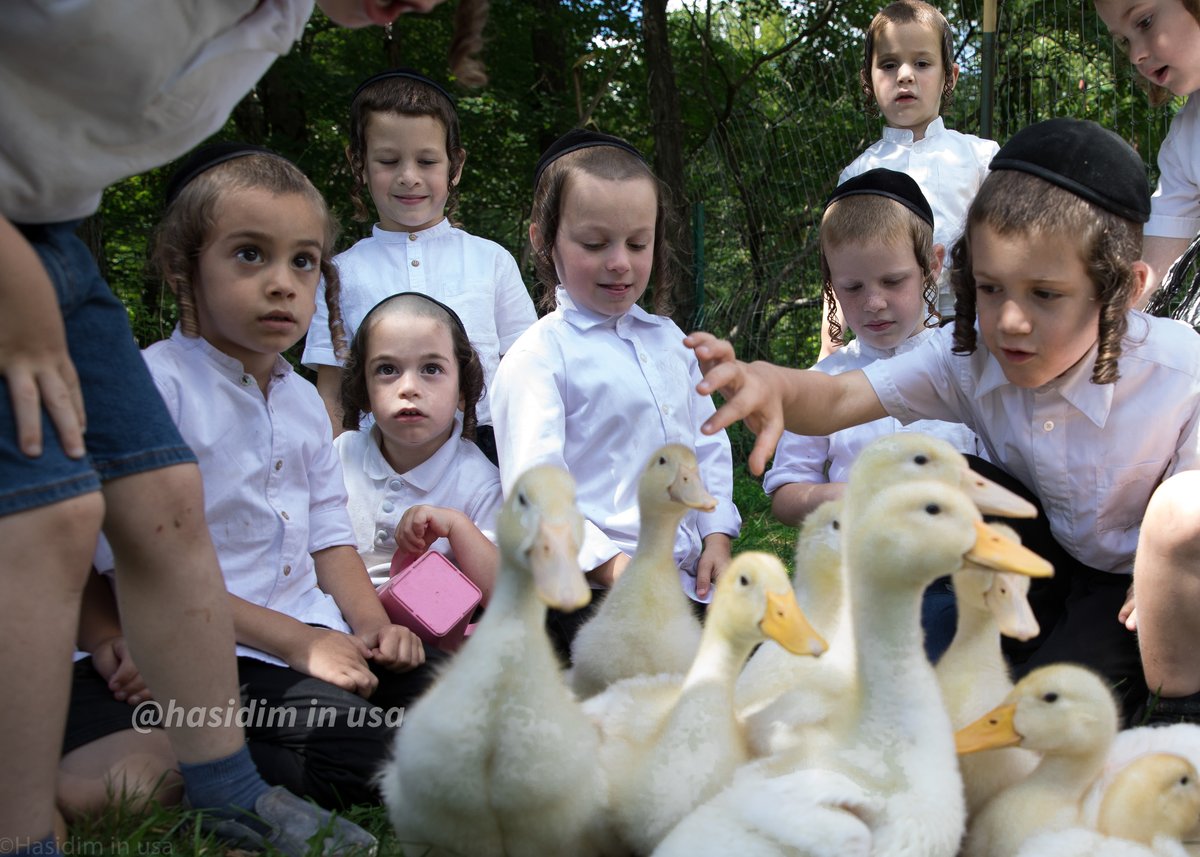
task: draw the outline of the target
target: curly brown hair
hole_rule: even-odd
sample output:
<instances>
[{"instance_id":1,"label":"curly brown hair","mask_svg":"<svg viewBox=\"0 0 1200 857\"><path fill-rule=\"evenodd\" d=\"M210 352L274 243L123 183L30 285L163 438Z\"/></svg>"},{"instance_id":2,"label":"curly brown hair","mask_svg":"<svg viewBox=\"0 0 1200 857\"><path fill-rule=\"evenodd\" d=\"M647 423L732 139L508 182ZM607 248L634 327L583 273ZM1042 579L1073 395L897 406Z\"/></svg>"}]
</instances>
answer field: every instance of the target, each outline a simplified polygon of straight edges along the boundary
<instances>
[{"instance_id":1,"label":"curly brown hair","mask_svg":"<svg viewBox=\"0 0 1200 857\"><path fill-rule=\"evenodd\" d=\"M887 25L916 23L938 33L940 37L944 79L941 101L941 107L944 111L952 101L955 82L953 70L954 62L953 34L947 19L937 8L922 0L897 0L886 6L875 15L867 29L864 48L864 57L860 72L860 86L867 115L873 117L880 115L872 81L872 72L876 40L879 34Z\"/></svg>"},{"instance_id":2,"label":"curly brown hair","mask_svg":"<svg viewBox=\"0 0 1200 857\"><path fill-rule=\"evenodd\" d=\"M940 322L937 306L938 289L934 266L935 258L932 226L904 205L892 199L877 194L859 194L842 197L826 207L820 226L820 260L823 296L827 310L831 341L835 346L844 344L842 325L838 319L831 273L826 253L827 248L851 244L894 242L899 245L910 244L923 275L922 296L926 306L925 327L934 327Z\"/></svg>"},{"instance_id":3,"label":"curly brown hair","mask_svg":"<svg viewBox=\"0 0 1200 857\"><path fill-rule=\"evenodd\" d=\"M483 32L489 16L490 0L459 0L455 14L454 29L449 50L449 65L457 81L468 88L479 88L489 83L486 68L480 57L484 45Z\"/></svg>"},{"instance_id":4,"label":"curly brown hair","mask_svg":"<svg viewBox=\"0 0 1200 857\"><path fill-rule=\"evenodd\" d=\"M547 165L535 187L530 226L537 226L539 239L532 247L535 270L542 287L538 302L540 311L549 312L555 308L555 290L559 281L552 255L560 223L562 207L572 174L582 173L601 179L615 181L648 179L655 187L657 201L652 270L652 307L656 314L669 316L674 306L675 268L674 244L678 227L667 202L669 190L655 175L646 162L629 151L610 145L597 145L568 152Z\"/></svg>"},{"instance_id":5,"label":"curly brown hair","mask_svg":"<svg viewBox=\"0 0 1200 857\"><path fill-rule=\"evenodd\" d=\"M1098 334L1098 354L1091 380L1097 384L1113 383L1119 378L1118 363L1127 326L1127 314L1138 285L1133 266L1141 257L1142 225L1113 214L1054 184L1024 171L995 170L986 178L969 209L963 234L953 248L951 278L955 296L954 353L970 354L976 350L976 285L972 270L971 237L974 228L985 225L1000 235L1022 237L1032 241L1054 241L1077 248L1101 305Z\"/></svg>"},{"instance_id":6,"label":"curly brown hair","mask_svg":"<svg viewBox=\"0 0 1200 857\"><path fill-rule=\"evenodd\" d=\"M452 223L459 199L458 179L467 155L462 145L459 118L454 105L442 91L419 80L407 77L387 77L363 87L350 104L349 141L346 151L352 177L351 199L355 221L364 222L370 219L370 196L366 179L366 137L371 118L376 114L387 113L403 116L429 116L439 121L445 129L446 154L449 160L449 181L446 214Z\"/></svg>"},{"instance_id":7,"label":"curly brown hair","mask_svg":"<svg viewBox=\"0 0 1200 857\"><path fill-rule=\"evenodd\" d=\"M463 405L463 425L461 436L471 440L475 439L477 424L476 406L484 392L484 374L482 364L460 321L449 313L444 306L420 293L404 292L386 298L369 311L353 337L341 377L340 397L342 412L342 428L349 430L359 430L363 416L371 411L366 372L370 353L370 335L380 318L394 314L431 319L443 324L450 334L459 374L459 390Z\"/></svg>"},{"instance_id":8,"label":"curly brown hair","mask_svg":"<svg viewBox=\"0 0 1200 857\"><path fill-rule=\"evenodd\" d=\"M221 202L230 194L259 188L276 195L299 195L311 203L325 223L320 262L331 337L337 355L345 354L346 344L340 304L340 278L332 261L338 233L338 227L323 197L301 170L283 157L264 153L253 153L234 158L207 169L188 182L169 204L155 231L152 241L151 264L176 297L179 310L179 324L184 335L195 338L201 335L195 304L199 260L220 214Z\"/></svg>"}]
</instances>

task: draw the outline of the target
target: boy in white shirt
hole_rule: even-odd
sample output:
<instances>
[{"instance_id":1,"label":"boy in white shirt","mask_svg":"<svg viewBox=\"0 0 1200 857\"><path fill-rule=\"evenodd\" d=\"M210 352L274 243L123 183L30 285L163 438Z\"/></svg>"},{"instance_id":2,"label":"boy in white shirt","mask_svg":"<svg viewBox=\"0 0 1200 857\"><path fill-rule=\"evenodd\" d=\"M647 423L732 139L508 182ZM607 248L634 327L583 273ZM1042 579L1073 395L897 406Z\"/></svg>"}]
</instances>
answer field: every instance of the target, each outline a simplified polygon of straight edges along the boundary
<instances>
[{"instance_id":1,"label":"boy in white shirt","mask_svg":"<svg viewBox=\"0 0 1200 857\"><path fill-rule=\"evenodd\" d=\"M906 422L920 417L962 421L975 430L993 462L1040 501L1056 544L1056 578L1036 599L1042 633L1028 650L1016 653L1020 673L1052 661L1072 660L1096 667L1115 684L1129 714L1146 702L1146 687L1163 694L1161 711L1193 717L1199 708L1200 670L1193 655L1200 642L1192 617L1200 606L1200 521L1194 491L1200 459L1200 339L1185 325L1131 311L1148 273L1140 257L1141 228L1151 209L1143 162L1118 136L1090 122L1057 118L1023 129L993 158L990 174L970 210L966 231L954 252L957 321L915 352L837 376L736 362L728 345L701 333L688 339L708 371L699 391L723 390L729 400L704 429L712 432L743 416L759 436L749 464L759 470L782 429L820 434L891 414ZM1136 597L1128 584L1134 571Z\"/></svg>"}]
</instances>

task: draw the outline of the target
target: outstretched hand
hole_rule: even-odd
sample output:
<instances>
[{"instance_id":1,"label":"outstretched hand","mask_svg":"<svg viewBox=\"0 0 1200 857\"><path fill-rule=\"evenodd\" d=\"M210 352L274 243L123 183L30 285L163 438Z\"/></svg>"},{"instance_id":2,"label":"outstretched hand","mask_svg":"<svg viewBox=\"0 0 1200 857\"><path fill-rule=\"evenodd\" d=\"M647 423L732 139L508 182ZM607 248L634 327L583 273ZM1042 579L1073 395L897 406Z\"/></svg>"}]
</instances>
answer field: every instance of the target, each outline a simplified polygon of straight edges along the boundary
<instances>
[{"instance_id":1,"label":"outstretched hand","mask_svg":"<svg viewBox=\"0 0 1200 857\"><path fill-rule=\"evenodd\" d=\"M782 435L784 428L782 401L769 382L770 365L763 363L747 364L737 359L732 344L704 332L696 332L684 338L684 345L694 350L704 376L696 391L705 396L719 392L726 400L701 427L702 432L712 435L740 420L757 436L748 462L751 473L757 476L763 473Z\"/></svg>"}]
</instances>

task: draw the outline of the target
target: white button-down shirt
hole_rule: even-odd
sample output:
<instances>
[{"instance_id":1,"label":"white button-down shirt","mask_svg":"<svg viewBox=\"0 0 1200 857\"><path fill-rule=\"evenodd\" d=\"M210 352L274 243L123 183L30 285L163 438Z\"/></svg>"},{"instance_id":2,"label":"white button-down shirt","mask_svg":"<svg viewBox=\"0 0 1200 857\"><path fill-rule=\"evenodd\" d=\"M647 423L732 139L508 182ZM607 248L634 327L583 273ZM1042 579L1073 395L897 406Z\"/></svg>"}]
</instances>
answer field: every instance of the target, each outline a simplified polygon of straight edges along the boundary
<instances>
[{"instance_id":1,"label":"white button-down shirt","mask_svg":"<svg viewBox=\"0 0 1200 857\"><path fill-rule=\"evenodd\" d=\"M1193 94L1173 119L1167 135L1160 147L1157 160L1160 172L1160 181L1151 199L1151 216L1144 229L1146 236L1192 239L1200 232L1200 99Z\"/></svg>"},{"instance_id":2,"label":"white button-down shirt","mask_svg":"<svg viewBox=\"0 0 1200 857\"><path fill-rule=\"evenodd\" d=\"M204 485L205 513L228 590L241 598L308 623L346 632L350 630L333 598L318 588L312 553L329 547L355 544L339 460L333 446L328 417L315 388L279 357L265 399L254 378L245 373L241 363L199 338L187 338L177 329L170 338L152 345L142 353L181 435L197 455ZM239 644L238 653L283 665L283 661Z\"/></svg>"},{"instance_id":3,"label":"white button-down shirt","mask_svg":"<svg viewBox=\"0 0 1200 857\"><path fill-rule=\"evenodd\" d=\"M483 366L485 385L490 388L501 356L538 317L513 256L499 244L458 229L445 220L420 232L390 232L375 225L372 236L361 240L335 258L341 282L341 308L348 342L372 307L390 295L406 291L421 292L451 307L460 317ZM328 326L328 314L322 285L317 296L317 308L307 338L302 360L305 366L340 365L334 353ZM477 403L477 415L480 426L492 423L486 398Z\"/></svg>"},{"instance_id":4,"label":"white button-down shirt","mask_svg":"<svg viewBox=\"0 0 1200 857\"><path fill-rule=\"evenodd\" d=\"M288 52L302 33L313 6L312 0L184 0L74 0L70 2L35 2L15 0L3 4L0 29L0 115L9 130L0 149L0 212L13 221L29 223L63 222L87 216L98 208L102 191L113 183L175 159L222 127L232 110L279 56Z\"/></svg>"},{"instance_id":5,"label":"white button-down shirt","mask_svg":"<svg viewBox=\"0 0 1200 857\"><path fill-rule=\"evenodd\" d=\"M887 411L906 423L919 418L960 420L975 430L991 459L1033 491L1042 501L1054 536L1070 554L1088 566L1109 572L1129 573L1148 499L1161 481L1175 473L1200 468L1200 338L1188 325L1131 311L1116 384L1091 384L1096 349L1056 380L1035 390L1012 386L981 341L973 356L952 354L952 325L942 329L918 350L864 367L864 371Z\"/></svg>"},{"instance_id":6,"label":"white button-down shirt","mask_svg":"<svg viewBox=\"0 0 1200 857\"><path fill-rule=\"evenodd\" d=\"M941 438L965 454L978 454L977 441L972 431L960 423L920 419L906 427L892 416L842 430L828 436L803 436L785 432L778 445L772 466L764 476L763 489L769 495L787 483L835 483L847 481L849 469L863 448L879 437L903 431L921 432ZM892 350L875 349L857 338L817 363L813 368L830 375L838 375L915 349L933 335L933 329L924 329Z\"/></svg>"},{"instance_id":7,"label":"white button-down shirt","mask_svg":"<svg viewBox=\"0 0 1200 857\"><path fill-rule=\"evenodd\" d=\"M987 174L990 161L1000 147L996 142L946 128L940 115L928 127L922 140L915 141L912 131L884 126L882 138L869 147L843 170L838 180L840 184L871 169L884 168L908 174L917 183L930 205L934 215L934 242L944 244L948 256L953 244L961 234L968 208ZM944 315L953 316L953 297L949 290L948 278L945 272L939 282L941 297L939 308Z\"/></svg>"},{"instance_id":8,"label":"white button-down shirt","mask_svg":"<svg viewBox=\"0 0 1200 857\"><path fill-rule=\"evenodd\" d=\"M578 507L587 521L580 560L583 569L593 569L619 552L634 553L639 529L637 490L640 474L653 452L666 443L679 443L695 449L704 485L720 503L714 513L689 512L676 535L675 558L681 569L693 573L702 550L702 537L714 532L737 536L741 519L732 500L732 460L726 433L705 437L698 428L715 411L711 400L694 392L701 377L695 357L681 344L685 334L669 319L648 313L636 305L624 315L604 316L576 306L562 287L557 290L558 307L531 327L508 352L499 369L491 395L502 481L507 491L526 469L545 462L567 468L577 482Z\"/></svg>"},{"instance_id":9,"label":"white button-down shirt","mask_svg":"<svg viewBox=\"0 0 1200 857\"><path fill-rule=\"evenodd\" d=\"M396 548L395 529L404 513L412 506L422 504L456 509L466 515L493 543L496 516L503 499L499 471L473 443L460 437L460 420L452 437L425 462L402 474L396 473L380 451L378 426L340 434L334 442L339 454L349 496L349 511L360 553L376 585L386 582ZM449 543L445 538L434 541L430 547L455 561Z\"/></svg>"}]
</instances>

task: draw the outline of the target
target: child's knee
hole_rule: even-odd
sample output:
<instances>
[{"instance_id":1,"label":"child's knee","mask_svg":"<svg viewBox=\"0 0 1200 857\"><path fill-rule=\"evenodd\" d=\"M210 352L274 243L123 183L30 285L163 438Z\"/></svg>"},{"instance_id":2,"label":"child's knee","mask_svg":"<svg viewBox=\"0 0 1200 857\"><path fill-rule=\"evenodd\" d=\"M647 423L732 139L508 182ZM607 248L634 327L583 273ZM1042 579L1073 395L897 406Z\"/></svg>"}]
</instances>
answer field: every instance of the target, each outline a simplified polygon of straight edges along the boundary
<instances>
[{"instance_id":1,"label":"child's knee","mask_svg":"<svg viewBox=\"0 0 1200 857\"><path fill-rule=\"evenodd\" d=\"M99 492L90 492L72 498L0 518L0 543L4 543L7 559L17 564L26 564L34 554L38 559L38 566L44 568L51 567L68 569L81 588L95 550L106 503Z\"/></svg>"},{"instance_id":2,"label":"child's knee","mask_svg":"<svg viewBox=\"0 0 1200 857\"><path fill-rule=\"evenodd\" d=\"M1142 531L1143 542L1148 541L1159 551L1170 553L1200 555L1200 471L1186 471L1175 475L1163 482L1152 495L1143 520Z\"/></svg>"}]
</instances>

